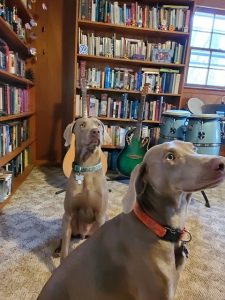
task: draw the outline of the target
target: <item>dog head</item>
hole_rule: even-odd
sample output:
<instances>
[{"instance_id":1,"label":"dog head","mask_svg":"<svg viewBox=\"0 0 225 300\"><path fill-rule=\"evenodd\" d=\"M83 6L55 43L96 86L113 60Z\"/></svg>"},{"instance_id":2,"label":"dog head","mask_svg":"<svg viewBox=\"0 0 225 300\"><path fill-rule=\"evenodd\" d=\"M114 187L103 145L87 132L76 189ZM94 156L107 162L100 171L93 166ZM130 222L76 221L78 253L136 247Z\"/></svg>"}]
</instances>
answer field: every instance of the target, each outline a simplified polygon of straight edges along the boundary
<instances>
[{"instance_id":1,"label":"dog head","mask_svg":"<svg viewBox=\"0 0 225 300\"><path fill-rule=\"evenodd\" d=\"M167 142L153 147L147 152L141 165L137 176L135 186L136 188L137 198L140 198L148 189L158 194L170 195L181 192L185 192L190 193L214 187L221 183L225 178L225 158L218 156L197 154L195 148L192 143L179 141L175 141Z\"/></svg>"},{"instance_id":2,"label":"dog head","mask_svg":"<svg viewBox=\"0 0 225 300\"><path fill-rule=\"evenodd\" d=\"M99 120L95 118L91 117L87 118L80 118L67 125L67 126L64 132L63 136L65 140L65 146L69 146L71 141L72 134L75 134L76 138L76 143L81 147L86 147L94 149L102 144L107 144L111 143L111 139L106 130L103 123Z\"/></svg>"}]
</instances>

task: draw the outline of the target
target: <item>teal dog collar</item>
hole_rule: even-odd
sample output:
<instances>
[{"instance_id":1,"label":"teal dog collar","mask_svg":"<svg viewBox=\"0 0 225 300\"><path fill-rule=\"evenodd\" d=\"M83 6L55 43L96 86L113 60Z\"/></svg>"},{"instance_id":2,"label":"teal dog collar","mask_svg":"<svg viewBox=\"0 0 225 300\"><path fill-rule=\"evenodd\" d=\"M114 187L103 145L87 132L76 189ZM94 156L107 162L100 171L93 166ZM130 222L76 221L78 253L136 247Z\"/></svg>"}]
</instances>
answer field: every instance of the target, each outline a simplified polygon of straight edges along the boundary
<instances>
[{"instance_id":1,"label":"teal dog collar","mask_svg":"<svg viewBox=\"0 0 225 300\"><path fill-rule=\"evenodd\" d=\"M86 167L81 166L74 163L73 166L73 171L76 173L81 173L94 172L102 169L102 164L101 162L97 164L92 166Z\"/></svg>"}]
</instances>

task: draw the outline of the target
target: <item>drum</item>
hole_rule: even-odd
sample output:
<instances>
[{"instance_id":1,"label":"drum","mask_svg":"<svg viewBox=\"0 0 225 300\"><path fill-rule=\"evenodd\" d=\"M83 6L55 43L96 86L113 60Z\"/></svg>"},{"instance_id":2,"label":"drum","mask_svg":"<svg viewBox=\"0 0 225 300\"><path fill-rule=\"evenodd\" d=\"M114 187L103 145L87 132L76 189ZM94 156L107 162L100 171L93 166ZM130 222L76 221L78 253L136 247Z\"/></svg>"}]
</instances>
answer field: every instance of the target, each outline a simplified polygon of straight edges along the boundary
<instances>
[{"instance_id":1,"label":"drum","mask_svg":"<svg viewBox=\"0 0 225 300\"><path fill-rule=\"evenodd\" d=\"M190 115L190 111L180 110L166 110L168 111L162 113L160 128L160 132L159 143L168 142L168 141L177 139L181 140L185 140L185 135L187 119Z\"/></svg>"},{"instance_id":2,"label":"drum","mask_svg":"<svg viewBox=\"0 0 225 300\"><path fill-rule=\"evenodd\" d=\"M198 115L193 115L188 118L188 123L186 135L186 141L192 142L197 148L197 152L201 154L219 155L221 143L221 131L220 116L213 114L200 114Z\"/></svg>"}]
</instances>

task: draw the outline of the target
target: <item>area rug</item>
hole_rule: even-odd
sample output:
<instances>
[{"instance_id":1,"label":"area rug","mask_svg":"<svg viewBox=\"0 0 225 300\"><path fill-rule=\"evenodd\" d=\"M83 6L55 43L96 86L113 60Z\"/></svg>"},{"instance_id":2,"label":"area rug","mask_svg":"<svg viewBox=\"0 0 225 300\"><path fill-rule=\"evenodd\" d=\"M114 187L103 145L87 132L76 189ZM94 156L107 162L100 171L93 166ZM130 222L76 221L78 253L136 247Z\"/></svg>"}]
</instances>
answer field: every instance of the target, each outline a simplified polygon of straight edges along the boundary
<instances>
[{"instance_id":1,"label":"area rug","mask_svg":"<svg viewBox=\"0 0 225 300\"><path fill-rule=\"evenodd\" d=\"M36 299L40 291L52 272L59 264L59 259L51 256L58 243L61 233L61 223L63 208L64 193L54 194L65 187L67 181L59 168L35 168L14 195L11 202L5 208L0 216L0 300L31 300ZM225 300L225 183L219 187L206 192L211 204L211 208L206 208L201 193L195 193L189 209L189 215L187 225L188 230L192 233L193 239L189 246L190 256L180 279L175 300ZM121 212L121 199L127 189L127 185L118 181L113 181L108 183L111 190L109 205L109 217L112 218ZM76 240L72 245L73 249L76 245Z\"/></svg>"}]
</instances>

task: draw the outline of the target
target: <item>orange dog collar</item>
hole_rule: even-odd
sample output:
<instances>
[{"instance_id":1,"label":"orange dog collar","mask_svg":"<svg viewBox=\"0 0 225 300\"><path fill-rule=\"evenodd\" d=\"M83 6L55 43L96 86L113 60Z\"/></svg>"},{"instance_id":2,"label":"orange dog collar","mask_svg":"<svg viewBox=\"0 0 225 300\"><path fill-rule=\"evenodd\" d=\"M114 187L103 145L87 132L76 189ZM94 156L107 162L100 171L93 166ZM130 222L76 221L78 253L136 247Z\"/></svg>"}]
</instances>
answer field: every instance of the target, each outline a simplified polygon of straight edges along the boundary
<instances>
[{"instance_id":1,"label":"orange dog collar","mask_svg":"<svg viewBox=\"0 0 225 300\"><path fill-rule=\"evenodd\" d=\"M184 228L183 230L179 229L175 229L168 226L163 226L161 225L150 216L143 211L140 207L138 203L136 201L133 211L137 218L148 228L153 232L160 238L164 240L176 243L177 242L182 241L186 243L191 241L191 234ZM184 234L188 233L189 237L188 241L183 241L182 239L184 235Z\"/></svg>"}]
</instances>

